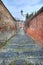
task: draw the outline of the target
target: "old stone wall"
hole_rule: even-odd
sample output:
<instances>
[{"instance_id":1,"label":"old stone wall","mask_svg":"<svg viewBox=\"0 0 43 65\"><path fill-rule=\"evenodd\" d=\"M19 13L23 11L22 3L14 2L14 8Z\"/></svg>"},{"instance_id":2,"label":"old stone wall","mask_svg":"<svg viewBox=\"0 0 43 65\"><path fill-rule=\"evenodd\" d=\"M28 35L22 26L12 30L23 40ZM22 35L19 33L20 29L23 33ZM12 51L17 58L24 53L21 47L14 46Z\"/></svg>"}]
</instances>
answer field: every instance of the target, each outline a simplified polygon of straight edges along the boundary
<instances>
[{"instance_id":1,"label":"old stone wall","mask_svg":"<svg viewBox=\"0 0 43 65\"><path fill-rule=\"evenodd\" d=\"M8 10L5 6L1 0L0 3L0 33L1 37L0 35L0 41L4 39L5 41L6 37L8 39L9 38L16 33L17 29L17 25L15 24L17 24L15 20Z\"/></svg>"}]
</instances>

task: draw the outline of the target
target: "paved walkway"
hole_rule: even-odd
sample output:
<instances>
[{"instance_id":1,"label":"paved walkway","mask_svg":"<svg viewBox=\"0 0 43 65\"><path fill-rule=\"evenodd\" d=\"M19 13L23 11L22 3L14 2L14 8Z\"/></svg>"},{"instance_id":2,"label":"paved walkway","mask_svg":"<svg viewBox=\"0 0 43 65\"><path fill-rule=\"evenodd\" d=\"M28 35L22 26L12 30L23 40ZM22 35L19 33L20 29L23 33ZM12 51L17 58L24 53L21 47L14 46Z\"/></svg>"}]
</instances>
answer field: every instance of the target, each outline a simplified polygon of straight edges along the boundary
<instances>
[{"instance_id":1,"label":"paved walkway","mask_svg":"<svg viewBox=\"0 0 43 65\"><path fill-rule=\"evenodd\" d=\"M28 59L29 60L30 59L30 60L33 59L32 61L36 61L36 58L37 60L40 61L40 58L42 58L43 55L43 53L42 53L42 49L41 49L42 48L37 45L37 43L31 37L29 37L25 34L23 29L20 29L20 31L18 32L18 34L10 40L7 42L7 45L2 50L0 50L0 57L1 59L5 59L6 60L6 59L13 59L14 60L14 59L21 59L22 58L22 59L26 59L27 60ZM34 60L35 59L35 60Z\"/></svg>"}]
</instances>

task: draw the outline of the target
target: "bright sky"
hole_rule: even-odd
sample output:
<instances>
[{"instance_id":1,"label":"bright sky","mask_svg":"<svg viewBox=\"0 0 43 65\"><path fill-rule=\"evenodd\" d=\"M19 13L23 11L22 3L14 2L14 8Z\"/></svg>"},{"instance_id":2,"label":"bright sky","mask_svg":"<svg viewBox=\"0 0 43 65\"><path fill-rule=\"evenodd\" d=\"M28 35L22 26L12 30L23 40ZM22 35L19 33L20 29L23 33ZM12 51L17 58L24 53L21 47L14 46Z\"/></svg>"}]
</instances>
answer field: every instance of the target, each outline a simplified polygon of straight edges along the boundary
<instances>
[{"instance_id":1,"label":"bright sky","mask_svg":"<svg viewBox=\"0 0 43 65\"><path fill-rule=\"evenodd\" d=\"M22 20L23 19L24 21L25 16L24 18L21 14L21 10L25 11L24 12L25 15L27 12L30 13L34 12L40 9L43 5L43 0L2 0L5 5L13 16L18 19Z\"/></svg>"}]
</instances>

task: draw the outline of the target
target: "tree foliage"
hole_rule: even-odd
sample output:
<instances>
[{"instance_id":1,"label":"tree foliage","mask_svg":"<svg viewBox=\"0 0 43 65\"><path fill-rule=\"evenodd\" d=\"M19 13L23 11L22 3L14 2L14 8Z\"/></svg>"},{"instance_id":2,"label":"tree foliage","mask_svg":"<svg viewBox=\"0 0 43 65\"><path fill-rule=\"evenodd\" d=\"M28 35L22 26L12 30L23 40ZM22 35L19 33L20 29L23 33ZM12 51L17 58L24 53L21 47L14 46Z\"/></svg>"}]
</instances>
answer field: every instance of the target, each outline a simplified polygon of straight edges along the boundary
<instances>
[{"instance_id":1,"label":"tree foliage","mask_svg":"<svg viewBox=\"0 0 43 65\"><path fill-rule=\"evenodd\" d=\"M27 12L26 17L27 20L29 18L29 14Z\"/></svg>"},{"instance_id":2,"label":"tree foliage","mask_svg":"<svg viewBox=\"0 0 43 65\"><path fill-rule=\"evenodd\" d=\"M29 14L28 13L24 14L23 15L23 10L21 10L21 14L24 18L25 17L26 20L31 18L33 15L33 13Z\"/></svg>"},{"instance_id":3,"label":"tree foliage","mask_svg":"<svg viewBox=\"0 0 43 65\"><path fill-rule=\"evenodd\" d=\"M23 10L21 10L21 15L23 15Z\"/></svg>"},{"instance_id":4,"label":"tree foliage","mask_svg":"<svg viewBox=\"0 0 43 65\"><path fill-rule=\"evenodd\" d=\"M26 17L26 19L30 19L33 15L33 13L29 14L27 12Z\"/></svg>"}]
</instances>

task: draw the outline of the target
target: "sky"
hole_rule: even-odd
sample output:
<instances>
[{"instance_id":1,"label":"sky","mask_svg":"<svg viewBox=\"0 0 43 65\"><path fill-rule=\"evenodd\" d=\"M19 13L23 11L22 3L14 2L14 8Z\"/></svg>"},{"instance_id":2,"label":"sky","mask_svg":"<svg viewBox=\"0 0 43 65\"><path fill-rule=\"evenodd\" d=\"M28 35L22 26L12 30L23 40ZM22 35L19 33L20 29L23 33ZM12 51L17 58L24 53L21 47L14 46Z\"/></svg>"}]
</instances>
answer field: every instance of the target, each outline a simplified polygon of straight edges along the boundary
<instances>
[{"instance_id":1,"label":"sky","mask_svg":"<svg viewBox=\"0 0 43 65\"><path fill-rule=\"evenodd\" d=\"M36 12L43 6L43 0L2 0L5 5L10 12L12 14L14 18L22 20L25 20L25 15L24 18L21 14L21 10L23 10L24 16L26 13L30 13L29 14L33 12L35 13Z\"/></svg>"}]
</instances>

